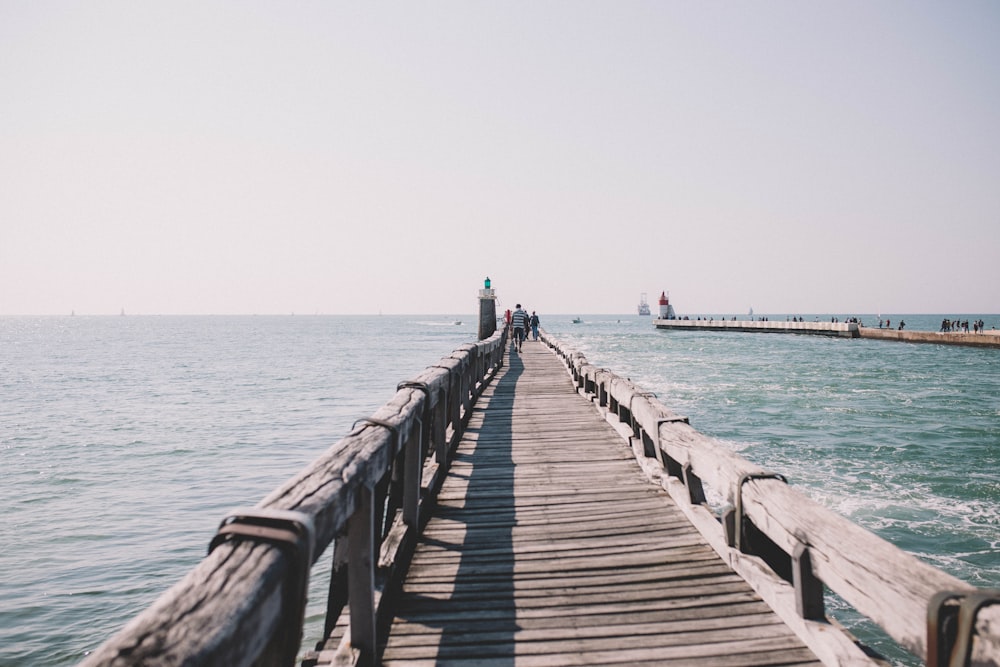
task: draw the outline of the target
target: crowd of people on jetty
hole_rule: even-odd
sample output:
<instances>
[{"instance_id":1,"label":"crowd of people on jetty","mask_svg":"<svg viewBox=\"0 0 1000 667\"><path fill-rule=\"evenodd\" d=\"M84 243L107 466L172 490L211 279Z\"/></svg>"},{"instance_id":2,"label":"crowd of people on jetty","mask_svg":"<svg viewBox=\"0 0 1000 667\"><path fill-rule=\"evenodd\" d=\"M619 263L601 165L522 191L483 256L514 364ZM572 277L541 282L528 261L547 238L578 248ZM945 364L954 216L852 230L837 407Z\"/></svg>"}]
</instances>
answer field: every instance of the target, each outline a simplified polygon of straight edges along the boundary
<instances>
[{"instance_id":1,"label":"crowd of people on jetty","mask_svg":"<svg viewBox=\"0 0 1000 667\"><path fill-rule=\"evenodd\" d=\"M805 318L800 316L786 316L786 322L806 322ZM748 321L753 321L766 322L770 321L769 316L758 316L756 317L750 317ZM848 323L854 323L863 326L861 320L856 317L852 317L843 320ZM702 321L715 322L715 317L705 317L697 316L695 321ZM836 317L831 317L831 323L839 323L840 319ZM723 315L718 321L727 321L730 319ZM690 320L690 316L683 316L680 320ZM814 318L815 323L820 321L818 316ZM730 320L737 321L737 317L733 316Z\"/></svg>"},{"instance_id":2,"label":"crowd of people on jetty","mask_svg":"<svg viewBox=\"0 0 1000 667\"><path fill-rule=\"evenodd\" d=\"M946 333L953 332L958 332L969 333L970 325L969 320L950 320L946 318L942 322L940 332ZM972 322L973 332L978 334L984 332L985 324L981 318Z\"/></svg>"},{"instance_id":3,"label":"crowd of people on jetty","mask_svg":"<svg viewBox=\"0 0 1000 667\"><path fill-rule=\"evenodd\" d=\"M982 318L971 322L967 319L944 319L941 324L940 333L970 333L970 327L973 333L984 333L986 326ZM880 319L878 321L878 329L893 329L893 323L891 319ZM843 322L865 326L860 318L856 317L844 318ZM786 316L786 321L795 322L806 322L805 318L798 316ZM749 317L749 321L759 321L763 322L770 321L767 316ZM897 330L901 331L905 329L906 323L901 318L896 325ZM697 316L695 320L711 322L715 321L714 317L707 317ZM831 317L830 321L838 324L842 320L837 317ZM729 317L723 316L718 320L727 321ZM683 316L681 320L690 320L690 316ZM733 316L732 321L737 320L737 316ZM817 316L814 321L820 321Z\"/></svg>"}]
</instances>

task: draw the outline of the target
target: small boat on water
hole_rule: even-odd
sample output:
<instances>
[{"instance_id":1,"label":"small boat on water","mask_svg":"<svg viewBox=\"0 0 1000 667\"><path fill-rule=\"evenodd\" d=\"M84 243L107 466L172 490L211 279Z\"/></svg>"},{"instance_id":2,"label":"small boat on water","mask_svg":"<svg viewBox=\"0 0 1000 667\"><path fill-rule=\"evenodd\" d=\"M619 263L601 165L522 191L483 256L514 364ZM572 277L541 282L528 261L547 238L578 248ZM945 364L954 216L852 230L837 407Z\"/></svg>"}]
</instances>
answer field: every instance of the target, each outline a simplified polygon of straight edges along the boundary
<instances>
[{"instance_id":1,"label":"small boat on water","mask_svg":"<svg viewBox=\"0 0 1000 667\"><path fill-rule=\"evenodd\" d=\"M454 325L461 325L462 323L462 321L458 320L454 322Z\"/></svg>"},{"instance_id":2,"label":"small boat on water","mask_svg":"<svg viewBox=\"0 0 1000 667\"><path fill-rule=\"evenodd\" d=\"M575 318L573 318L572 323L577 324L579 324L583 322L581 318L577 317Z\"/></svg>"},{"instance_id":3,"label":"small boat on water","mask_svg":"<svg viewBox=\"0 0 1000 667\"><path fill-rule=\"evenodd\" d=\"M643 316L648 316L651 314L649 305L647 299L647 293L641 293L640 301L638 305L638 315Z\"/></svg>"}]
</instances>

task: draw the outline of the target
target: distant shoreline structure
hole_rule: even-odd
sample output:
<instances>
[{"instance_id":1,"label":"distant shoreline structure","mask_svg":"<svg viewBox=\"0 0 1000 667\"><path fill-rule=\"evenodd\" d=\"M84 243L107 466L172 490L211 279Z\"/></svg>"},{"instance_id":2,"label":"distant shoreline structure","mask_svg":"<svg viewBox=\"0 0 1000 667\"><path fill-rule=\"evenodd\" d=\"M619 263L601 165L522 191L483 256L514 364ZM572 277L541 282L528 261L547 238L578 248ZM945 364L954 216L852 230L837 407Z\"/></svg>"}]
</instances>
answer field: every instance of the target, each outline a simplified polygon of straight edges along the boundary
<instances>
[{"instance_id":1,"label":"distant shoreline structure","mask_svg":"<svg viewBox=\"0 0 1000 667\"><path fill-rule=\"evenodd\" d=\"M837 322L772 321L764 320L727 320L705 319L655 319L652 324L658 329L681 331L729 331L759 333L791 333L849 338L861 338L916 343L928 343L995 348L1000 349L1000 330L989 330L978 333L921 331L866 327L857 323Z\"/></svg>"},{"instance_id":2,"label":"distant shoreline structure","mask_svg":"<svg viewBox=\"0 0 1000 667\"><path fill-rule=\"evenodd\" d=\"M818 322L751 320L731 320L709 318L711 319L656 319L652 322L657 329L701 331L729 331L767 333L794 333L854 338L859 337L859 325L855 323L839 322Z\"/></svg>"}]
</instances>

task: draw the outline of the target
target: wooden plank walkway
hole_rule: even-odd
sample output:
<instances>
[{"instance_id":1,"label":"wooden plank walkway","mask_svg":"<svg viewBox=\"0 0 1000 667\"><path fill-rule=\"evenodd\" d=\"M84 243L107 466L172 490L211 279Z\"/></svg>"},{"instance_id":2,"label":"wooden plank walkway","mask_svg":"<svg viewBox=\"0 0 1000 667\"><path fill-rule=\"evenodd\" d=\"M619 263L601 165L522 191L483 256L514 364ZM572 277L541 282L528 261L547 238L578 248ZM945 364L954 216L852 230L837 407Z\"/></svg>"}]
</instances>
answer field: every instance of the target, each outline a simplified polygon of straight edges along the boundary
<instances>
[{"instance_id":1,"label":"wooden plank walkway","mask_svg":"<svg viewBox=\"0 0 1000 667\"><path fill-rule=\"evenodd\" d=\"M382 657L385 665L551 666L592 664L751 665L820 665L814 656L738 575L734 575L660 488L647 481L629 447L588 400L577 394L561 360L542 343L526 342L521 353L513 354L476 406L440 494L439 501L416 548Z\"/></svg>"}]
</instances>

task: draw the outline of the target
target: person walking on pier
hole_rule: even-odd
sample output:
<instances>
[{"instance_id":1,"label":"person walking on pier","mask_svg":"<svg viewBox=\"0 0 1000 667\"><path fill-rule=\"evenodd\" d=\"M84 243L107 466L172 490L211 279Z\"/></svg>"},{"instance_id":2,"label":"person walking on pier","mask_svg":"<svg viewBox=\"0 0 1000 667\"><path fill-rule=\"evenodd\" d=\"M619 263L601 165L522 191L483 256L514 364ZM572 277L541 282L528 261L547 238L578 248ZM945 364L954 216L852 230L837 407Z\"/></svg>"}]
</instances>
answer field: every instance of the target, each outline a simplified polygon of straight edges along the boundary
<instances>
[{"instance_id":1,"label":"person walking on pier","mask_svg":"<svg viewBox=\"0 0 1000 667\"><path fill-rule=\"evenodd\" d=\"M529 321L531 329L532 335L534 341L538 341L539 336L538 332L538 328L540 323L539 317L537 315L536 311L532 311Z\"/></svg>"},{"instance_id":2,"label":"person walking on pier","mask_svg":"<svg viewBox=\"0 0 1000 667\"><path fill-rule=\"evenodd\" d=\"M511 322L513 329L513 341L518 351L520 351L525 335L526 326L528 321L528 317L527 312L523 310L520 303L518 303L515 310L512 314Z\"/></svg>"}]
</instances>

